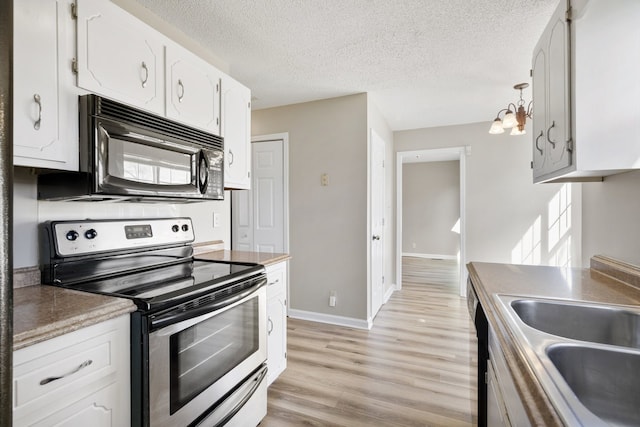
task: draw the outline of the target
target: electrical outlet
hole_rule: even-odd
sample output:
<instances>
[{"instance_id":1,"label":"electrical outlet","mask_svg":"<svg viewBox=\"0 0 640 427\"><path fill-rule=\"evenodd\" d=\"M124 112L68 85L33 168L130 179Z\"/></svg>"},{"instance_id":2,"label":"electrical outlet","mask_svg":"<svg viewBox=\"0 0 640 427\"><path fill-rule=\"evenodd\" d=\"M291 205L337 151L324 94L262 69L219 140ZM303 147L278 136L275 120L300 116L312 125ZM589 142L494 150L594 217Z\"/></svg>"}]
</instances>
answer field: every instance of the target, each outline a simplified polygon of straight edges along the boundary
<instances>
[{"instance_id":1,"label":"electrical outlet","mask_svg":"<svg viewBox=\"0 0 640 427\"><path fill-rule=\"evenodd\" d=\"M213 215L213 227L215 228L220 227L220 214L214 212Z\"/></svg>"},{"instance_id":2,"label":"electrical outlet","mask_svg":"<svg viewBox=\"0 0 640 427\"><path fill-rule=\"evenodd\" d=\"M331 307L335 307L336 305L336 291L331 291L330 293L329 302L329 306Z\"/></svg>"},{"instance_id":3,"label":"electrical outlet","mask_svg":"<svg viewBox=\"0 0 640 427\"><path fill-rule=\"evenodd\" d=\"M329 184L329 178L327 173L325 173L321 175L321 186L328 186Z\"/></svg>"},{"instance_id":4,"label":"electrical outlet","mask_svg":"<svg viewBox=\"0 0 640 427\"><path fill-rule=\"evenodd\" d=\"M415 249L416 247L416 243L414 243L416 242L412 243L412 248Z\"/></svg>"}]
</instances>

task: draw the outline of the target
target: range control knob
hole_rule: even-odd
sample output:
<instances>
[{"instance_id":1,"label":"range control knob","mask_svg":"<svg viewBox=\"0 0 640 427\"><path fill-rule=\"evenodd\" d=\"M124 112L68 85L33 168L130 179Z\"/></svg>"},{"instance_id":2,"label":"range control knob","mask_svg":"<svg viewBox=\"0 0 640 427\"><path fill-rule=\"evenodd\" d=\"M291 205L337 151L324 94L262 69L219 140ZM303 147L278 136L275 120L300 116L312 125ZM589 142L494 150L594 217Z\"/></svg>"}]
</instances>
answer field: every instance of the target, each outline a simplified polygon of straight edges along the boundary
<instances>
[{"instance_id":1,"label":"range control knob","mask_svg":"<svg viewBox=\"0 0 640 427\"><path fill-rule=\"evenodd\" d=\"M78 232L74 230L71 230L67 232L65 238L69 241L75 241L79 236Z\"/></svg>"},{"instance_id":2,"label":"range control knob","mask_svg":"<svg viewBox=\"0 0 640 427\"><path fill-rule=\"evenodd\" d=\"M94 229L90 229L86 231L85 230L84 236L88 239L94 239L97 235L97 231Z\"/></svg>"},{"instance_id":3,"label":"range control knob","mask_svg":"<svg viewBox=\"0 0 640 427\"><path fill-rule=\"evenodd\" d=\"M178 232L180 229L178 225L176 224L174 224L171 229L172 229L173 232Z\"/></svg>"},{"instance_id":4,"label":"range control knob","mask_svg":"<svg viewBox=\"0 0 640 427\"><path fill-rule=\"evenodd\" d=\"M183 224L182 227L182 231L186 232L190 229L189 228L188 224Z\"/></svg>"}]
</instances>

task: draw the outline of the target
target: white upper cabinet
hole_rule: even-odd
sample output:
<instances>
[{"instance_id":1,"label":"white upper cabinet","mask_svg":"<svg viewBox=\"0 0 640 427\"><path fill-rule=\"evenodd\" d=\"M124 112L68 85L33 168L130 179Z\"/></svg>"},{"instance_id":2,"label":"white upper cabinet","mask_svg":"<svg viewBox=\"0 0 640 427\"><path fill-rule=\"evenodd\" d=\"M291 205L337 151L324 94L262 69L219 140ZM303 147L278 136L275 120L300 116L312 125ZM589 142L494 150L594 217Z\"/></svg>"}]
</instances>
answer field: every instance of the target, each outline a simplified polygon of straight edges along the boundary
<instances>
[{"instance_id":1,"label":"white upper cabinet","mask_svg":"<svg viewBox=\"0 0 640 427\"><path fill-rule=\"evenodd\" d=\"M78 46L78 77L77 82L78 86L91 92L160 114L164 114L164 76L163 37L150 27L127 12L110 2L102 0L78 0L77 8Z\"/></svg>"},{"instance_id":2,"label":"white upper cabinet","mask_svg":"<svg viewBox=\"0 0 640 427\"><path fill-rule=\"evenodd\" d=\"M78 105L72 69L72 61L74 54L73 34L74 23L71 11L71 1L32 0L14 2L14 38L13 109L14 165L71 170L78 170Z\"/></svg>"},{"instance_id":3,"label":"white upper cabinet","mask_svg":"<svg viewBox=\"0 0 640 427\"><path fill-rule=\"evenodd\" d=\"M222 82L222 126L221 131L224 138L225 154L225 189L251 189L251 91L240 83L228 76L223 75Z\"/></svg>"},{"instance_id":4,"label":"white upper cabinet","mask_svg":"<svg viewBox=\"0 0 640 427\"><path fill-rule=\"evenodd\" d=\"M533 159L534 175L539 176L556 171L571 165L571 142L569 80L570 63L569 40L569 25L566 18L567 7L566 0L564 0L554 13L534 51L532 72L533 84L533 94L535 102L533 113Z\"/></svg>"},{"instance_id":5,"label":"white upper cabinet","mask_svg":"<svg viewBox=\"0 0 640 427\"><path fill-rule=\"evenodd\" d=\"M640 85L637 77L640 73L640 55L634 55L640 42L640 3L636 0L613 0L606 2L590 0L562 0L534 50L532 64L534 110L533 125L533 182L575 181L601 180L604 176L640 168L640 104L636 101L640 95Z\"/></svg>"},{"instance_id":6,"label":"white upper cabinet","mask_svg":"<svg viewBox=\"0 0 640 427\"><path fill-rule=\"evenodd\" d=\"M221 72L192 53L179 46L169 45L166 49L166 116L210 131L217 135L220 135L220 86Z\"/></svg>"}]
</instances>

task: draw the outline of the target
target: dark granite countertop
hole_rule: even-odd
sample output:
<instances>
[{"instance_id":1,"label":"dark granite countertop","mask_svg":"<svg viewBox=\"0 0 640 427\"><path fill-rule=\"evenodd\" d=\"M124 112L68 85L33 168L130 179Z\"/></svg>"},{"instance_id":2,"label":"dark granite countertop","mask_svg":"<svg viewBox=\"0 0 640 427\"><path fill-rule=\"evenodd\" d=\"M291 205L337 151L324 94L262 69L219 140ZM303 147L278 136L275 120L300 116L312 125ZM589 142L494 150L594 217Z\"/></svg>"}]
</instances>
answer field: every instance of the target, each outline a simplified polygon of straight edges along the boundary
<instances>
[{"instance_id":1,"label":"dark granite countertop","mask_svg":"<svg viewBox=\"0 0 640 427\"><path fill-rule=\"evenodd\" d=\"M87 293L46 285L35 285L14 289L13 326L14 331L13 347L14 351L19 349L66 333L129 313L136 309L135 305L129 300Z\"/></svg>"}]
</instances>

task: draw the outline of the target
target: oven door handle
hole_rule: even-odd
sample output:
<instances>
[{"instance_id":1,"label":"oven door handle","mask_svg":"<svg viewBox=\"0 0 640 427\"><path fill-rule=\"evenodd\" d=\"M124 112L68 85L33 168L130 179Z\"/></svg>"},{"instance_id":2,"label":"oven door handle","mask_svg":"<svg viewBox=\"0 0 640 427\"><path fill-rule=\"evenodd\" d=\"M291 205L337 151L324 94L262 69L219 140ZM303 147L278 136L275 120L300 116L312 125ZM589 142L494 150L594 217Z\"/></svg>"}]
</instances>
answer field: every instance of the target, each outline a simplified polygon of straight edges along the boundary
<instances>
[{"instance_id":1,"label":"oven door handle","mask_svg":"<svg viewBox=\"0 0 640 427\"><path fill-rule=\"evenodd\" d=\"M160 329L167 326L198 317L202 315L208 314L221 308L231 305L248 297L267 284L267 278L262 278L252 286L238 293L223 299L214 301L204 305L185 311L179 308L162 314L157 316L151 316L150 332Z\"/></svg>"}]
</instances>

